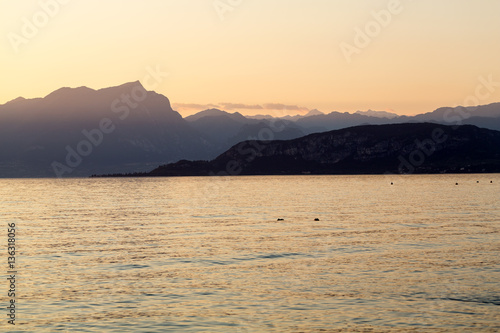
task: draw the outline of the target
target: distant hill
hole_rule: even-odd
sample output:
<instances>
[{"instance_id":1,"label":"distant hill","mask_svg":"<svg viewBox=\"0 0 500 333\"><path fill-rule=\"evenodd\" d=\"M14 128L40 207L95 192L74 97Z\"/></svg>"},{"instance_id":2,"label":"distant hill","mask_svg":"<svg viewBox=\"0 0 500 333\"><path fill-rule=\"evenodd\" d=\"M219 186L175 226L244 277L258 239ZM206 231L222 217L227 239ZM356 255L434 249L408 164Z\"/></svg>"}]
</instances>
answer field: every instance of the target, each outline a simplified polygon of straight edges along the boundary
<instances>
[{"instance_id":1,"label":"distant hill","mask_svg":"<svg viewBox=\"0 0 500 333\"><path fill-rule=\"evenodd\" d=\"M191 116L184 118L189 122L190 126L198 131L207 141L212 143L216 149L220 153L228 149L235 144L241 141L247 140L253 137L258 138L270 133L272 137L266 137L266 139L288 139L297 138L305 134L300 127L293 122L282 119L253 119L247 118L238 113L230 113L216 109L209 110L205 110Z\"/></svg>"},{"instance_id":2,"label":"distant hill","mask_svg":"<svg viewBox=\"0 0 500 333\"><path fill-rule=\"evenodd\" d=\"M270 130L274 138L287 139L303 136L302 130L293 122L278 119L262 120L249 119L238 113L230 113L215 109L206 110L184 119L179 113L173 110L167 97L144 89L140 82L136 81L113 87L96 90L85 87L59 89L42 98L27 99L20 97L0 106L0 177L83 177L98 173L127 172L144 172L158 165L183 159L212 159L240 141L267 135Z\"/></svg>"},{"instance_id":3,"label":"distant hill","mask_svg":"<svg viewBox=\"0 0 500 333\"><path fill-rule=\"evenodd\" d=\"M368 116L391 119L399 117L397 114L385 111L377 111L370 110L366 111L358 111L354 113L357 114Z\"/></svg>"},{"instance_id":4,"label":"distant hill","mask_svg":"<svg viewBox=\"0 0 500 333\"><path fill-rule=\"evenodd\" d=\"M307 134L314 133L335 130L350 127L369 124L373 125L380 124L384 124L398 122L394 119L390 119L359 114L351 114L347 112L342 113L340 112L332 112L328 114L315 115L299 119L295 123L306 130L304 130Z\"/></svg>"},{"instance_id":5,"label":"distant hill","mask_svg":"<svg viewBox=\"0 0 500 333\"><path fill-rule=\"evenodd\" d=\"M217 109L213 109L209 110L206 110L185 118L188 122L190 127L196 130L205 141L210 143L219 153L226 150L237 142L230 140L233 137L237 136L243 126L250 123L256 123L257 121L250 120L238 113L231 114Z\"/></svg>"},{"instance_id":6,"label":"distant hill","mask_svg":"<svg viewBox=\"0 0 500 333\"><path fill-rule=\"evenodd\" d=\"M277 117L280 119L290 120L291 121L295 121L299 119L315 115L320 115L325 114L317 109L313 109L304 115L293 115L295 116L288 115L281 117ZM247 118L252 119L270 119L277 118L270 115L266 115L258 114L260 115L248 116L247 117Z\"/></svg>"},{"instance_id":7,"label":"distant hill","mask_svg":"<svg viewBox=\"0 0 500 333\"><path fill-rule=\"evenodd\" d=\"M469 118L472 117L497 118L500 117L500 103L492 103L492 104L468 107L461 106L452 108L453 107L445 107L439 108L432 112L422 114L411 117L416 121L427 121L450 122L455 122L460 120L465 121Z\"/></svg>"},{"instance_id":8,"label":"distant hill","mask_svg":"<svg viewBox=\"0 0 500 333\"><path fill-rule=\"evenodd\" d=\"M206 117L226 117L231 119L236 122L244 123L248 122L248 119L239 113L240 112L230 113L217 109L208 109L203 111L202 111L190 116L185 117L184 119L190 122L198 121L199 120Z\"/></svg>"},{"instance_id":9,"label":"distant hill","mask_svg":"<svg viewBox=\"0 0 500 333\"><path fill-rule=\"evenodd\" d=\"M210 158L210 148L179 114L171 109L169 100L164 96L147 90L137 81L114 87L97 90L84 87L76 88L62 88L43 98L31 99L17 99L0 106L0 177L24 177L87 176L94 172L127 171L144 171L155 165L184 158Z\"/></svg>"},{"instance_id":10,"label":"distant hill","mask_svg":"<svg viewBox=\"0 0 500 333\"><path fill-rule=\"evenodd\" d=\"M361 125L393 124L402 123L413 123L430 122L448 125L474 125L494 130L500 130L500 102L487 105L471 107L440 108L432 112L421 114L414 116L389 116L378 111L364 112L359 111L353 114L337 112L332 112L328 114L316 115L298 119L295 123L301 127L305 133L313 133L332 130Z\"/></svg>"},{"instance_id":11,"label":"distant hill","mask_svg":"<svg viewBox=\"0 0 500 333\"><path fill-rule=\"evenodd\" d=\"M291 116L289 115L285 116L279 118L292 121L297 121L297 120L313 116L322 115L324 115L324 113L316 109L310 111L304 115L299 115Z\"/></svg>"},{"instance_id":12,"label":"distant hill","mask_svg":"<svg viewBox=\"0 0 500 333\"><path fill-rule=\"evenodd\" d=\"M500 172L500 132L484 129L469 125L458 126L450 126L428 123L359 126L310 135L292 140L259 141L255 140L241 142L211 161L189 161L185 160L161 166L143 175L150 176L232 175L346 174L424 173L496 172Z\"/></svg>"},{"instance_id":13,"label":"distant hill","mask_svg":"<svg viewBox=\"0 0 500 333\"><path fill-rule=\"evenodd\" d=\"M0 106L0 177L78 177L96 174L122 172L128 173L149 171L155 166L180 160L211 160L241 141L252 140L286 140L299 138L305 135L363 125L374 125L428 122L437 124L456 125L469 124L500 131L500 103L474 107L440 108L435 111L415 116L398 116L382 111L360 111L354 114L337 112L324 113L314 109L303 115L276 117L267 116L255 117L246 117L239 113L230 113L223 110L209 109L185 118L171 108L169 98L151 91L146 91L140 82L136 81L113 87L96 90L85 87L59 89L42 98L27 99L20 97Z\"/></svg>"}]
</instances>

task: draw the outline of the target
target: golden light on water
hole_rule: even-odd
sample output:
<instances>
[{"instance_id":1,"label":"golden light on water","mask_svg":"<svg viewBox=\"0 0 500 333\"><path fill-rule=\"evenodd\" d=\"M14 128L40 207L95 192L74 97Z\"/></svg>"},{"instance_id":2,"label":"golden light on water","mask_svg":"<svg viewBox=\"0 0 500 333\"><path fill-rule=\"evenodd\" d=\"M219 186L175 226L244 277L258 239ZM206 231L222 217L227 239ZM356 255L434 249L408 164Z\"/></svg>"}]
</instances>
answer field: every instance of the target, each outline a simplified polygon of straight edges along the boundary
<instances>
[{"instance_id":1,"label":"golden light on water","mask_svg":"<svg viewBox=\"0 0 500 333\"><path fill-rule=\"evenodd\" d=\"M498 299L500 288L497 280L500 212L498 201L498 175L436 175L428 176L339 176L323 176L130 179L3 180L0 194L10 199L2 204L2 216L18 225L19 267L18 323L21 328L36 332L53 331L55 327L94 332L134 329L151 332L193 330L224 331L314 331L339 328L368 329L375 331L405 331L411 328L467 329L496 330L499 322Z\"/></svg>"}]
</instances>

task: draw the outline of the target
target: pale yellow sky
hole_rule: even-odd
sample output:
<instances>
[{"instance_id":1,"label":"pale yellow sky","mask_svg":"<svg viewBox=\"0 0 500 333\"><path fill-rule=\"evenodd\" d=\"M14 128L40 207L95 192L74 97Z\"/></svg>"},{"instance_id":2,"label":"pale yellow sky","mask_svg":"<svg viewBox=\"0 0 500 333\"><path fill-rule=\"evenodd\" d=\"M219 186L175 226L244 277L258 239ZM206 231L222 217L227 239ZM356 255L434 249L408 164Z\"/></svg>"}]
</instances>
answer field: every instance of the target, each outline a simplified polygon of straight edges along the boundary
<instances>
[{"instance_id":1,"label":"pale yellow sky","mask_svg":"<svg viewBox=\"0 0 500 333\"><path fill-rule=\"evenodd\" d=\"M412 114L429 112L440 106L453 106L473 103L484 104L500 101L500 0L186 0L56 0L24 1L0 0L0 41L0 105L21 95L26 98L42 97L63 86L75 87L86 86L96 89L139 80L148 88L166 95L183 115L200 110L184 108L187 104L214 105L229 103L261 106L267 103L279 103L291 106L282 110L253 109L249 108L235 109L247 114L264 113L302 113L315 108L322 111L391 110L399 114ZM162 73L154 80L149 72L156 70Z\"/></svg>"}]
</instances>

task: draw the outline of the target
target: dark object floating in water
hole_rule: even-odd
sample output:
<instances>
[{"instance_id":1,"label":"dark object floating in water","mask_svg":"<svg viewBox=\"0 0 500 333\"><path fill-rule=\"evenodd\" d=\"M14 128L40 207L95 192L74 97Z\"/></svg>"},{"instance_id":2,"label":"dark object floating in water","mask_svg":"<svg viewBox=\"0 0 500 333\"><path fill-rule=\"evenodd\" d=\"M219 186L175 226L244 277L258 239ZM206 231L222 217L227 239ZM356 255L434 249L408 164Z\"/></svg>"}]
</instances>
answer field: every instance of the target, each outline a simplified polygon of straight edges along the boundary
<instances>
[{"instance_id":1,"label":"dark object floating in water","mask_svg":"<svg viewBox=\"0 0 500 333\"><path fill-rule=\"evenodd\" d=\"M314 221L319 221L319 218L315 218Z\"/></svg>"},{"instance_id":2,"label":"dark object floating in water","mask_svg":"<svg viewBox=\"0 0 500 333\"><path fill-rule=\"evenodd\" d=\"M284 219L282 218L278 218L277 221L284 221Z\"/></svg>"}]
</instances>

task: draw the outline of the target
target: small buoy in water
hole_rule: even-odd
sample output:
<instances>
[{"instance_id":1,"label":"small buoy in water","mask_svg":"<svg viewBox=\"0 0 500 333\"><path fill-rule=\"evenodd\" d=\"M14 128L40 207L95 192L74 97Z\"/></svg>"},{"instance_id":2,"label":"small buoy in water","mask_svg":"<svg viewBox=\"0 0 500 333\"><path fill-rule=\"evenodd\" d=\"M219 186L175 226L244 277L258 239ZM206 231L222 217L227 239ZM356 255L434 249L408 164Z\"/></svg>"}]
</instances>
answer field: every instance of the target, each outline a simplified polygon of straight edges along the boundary
<instances>
[{"instance_id":1,"label":"small buoy in water","mask_svg":"<svg viewBox=\"0 0 500 333\"><path fill-rule=\"evenodd\" d=\"M314 221L320 221L319 218L315 218Z\"/></svg>"},{"instance_id":2,"label":"small buoy in water","mask_svg":"<svg viewBox=\"0 0 500 333\"><path fill-rule=\"evenodd\" d=\"M277 221L284 221L284 219L282 218L278 218Z\"/></svg>"}]
</instances>

